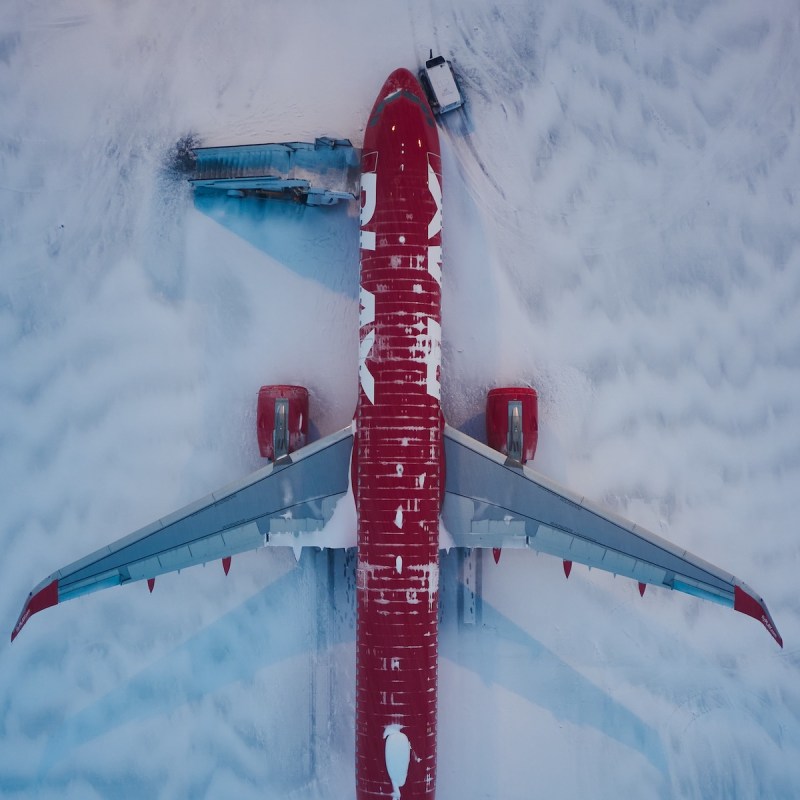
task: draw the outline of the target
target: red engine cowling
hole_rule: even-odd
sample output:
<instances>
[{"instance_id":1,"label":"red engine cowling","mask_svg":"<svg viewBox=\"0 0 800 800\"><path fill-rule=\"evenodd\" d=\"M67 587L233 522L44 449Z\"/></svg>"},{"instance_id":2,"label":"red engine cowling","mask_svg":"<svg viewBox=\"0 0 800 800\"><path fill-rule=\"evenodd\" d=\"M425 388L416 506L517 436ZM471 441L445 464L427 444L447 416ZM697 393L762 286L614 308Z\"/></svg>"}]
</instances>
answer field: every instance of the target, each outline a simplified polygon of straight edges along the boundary
<instances>
[{"instance_id":1,"label":"red engine cowling","mask_svg":"<svg viewBox=\"0 0 800 800\"><path fill-rule=\"evenodd\" d=\"M534 458L538 440L538 399L536 391L528 387L507 387L490 390L487 397L486 418L487 440L491 447L517 461L524 463Z\"/></svg>"},{"instance_id":2,"label":"red engine cowling","mask_svg":"<svg viewBox=\"0 0 800 800\"><path fill-rule=\"evenodd\" d=\"M309 397L307 389L301 386L287 385L261 386L258 394L257 417L257 431L260 455L271 460L276 460L304 446L307 441L309 413Z\"/></svg>"}]
</instances>

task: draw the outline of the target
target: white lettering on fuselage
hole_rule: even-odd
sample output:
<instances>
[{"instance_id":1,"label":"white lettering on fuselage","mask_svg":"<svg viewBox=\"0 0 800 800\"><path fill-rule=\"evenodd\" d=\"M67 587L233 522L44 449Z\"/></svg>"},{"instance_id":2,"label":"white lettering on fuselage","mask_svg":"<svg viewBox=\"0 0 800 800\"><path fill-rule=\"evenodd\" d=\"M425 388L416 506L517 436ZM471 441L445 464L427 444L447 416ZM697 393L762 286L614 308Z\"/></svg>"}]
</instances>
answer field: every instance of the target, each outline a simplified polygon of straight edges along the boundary
<instances>
[{"instance_id":1,"label":"white lettering on fuselage","mask_svg":"<svg viewBox=\"0 0 800 800\"><path fill-rule=\"evenodd\" d=\"M441 287L441 273L442 249L440 245L430 245L427 249L427 268L429 273Z\"/></svg>"},{"instance_id":2,"label":"white lettering on fuselage","mask_svg":"<svg viewBox=\"0 0 800 800\"><path fill-rule=\"evenodd\" d=\"M374 232L364 230L364 226L370 222L375 212L377 195L376 196L377 172L367 172L362 174L361 179L361 189L364 199L360 214L360 248L366 250L375 250L376 246L376 236Z\"/></svg>"},{"instance_id":3,"label":"white lettering on fuselage","mask_svg":"<svg viewBox=\"0 0 800 800\"><path fill-rule=\"evenodd\" d=\"M440 401L441 327L438 321L428 317L427 340L422 352L422 357L426 366L426 390L428 394ZM428 225L428 240L432 239L441 233L442 225L442 194L439 179L428 158L428 188L435 204L434 214ZM429 245L427 251L427 264L428 272L441 287L441 273L442 251L441 245Z\"/></svg>"},{"instance_id":4,"label":"white lettering on fuselage","mask_svg":"<svg viewBox=\"0 0 800 800\"><path fill-rule=\"evenodd\" d=\"M411 359L424 364L426 370L425 385L426 393L437 400L441 398L440 374L441 352L441 327L436 319L429 317L426 326L419 324L420 331L427 329L425 333L416 337L416 345L412 348ZM371 403L375 403L375 380L366 363L371 354L375 341L375 329L364 330L375 322L375 295L360 286L360 325L361 337L359 351L359 378L362 389ZM361 177L362 205L360 215L360 245L362 250L376 250L376 232L364 230L375 214L377 197L377 172L364 172ZM428 223L427 232L429 241L440 235L442 228L442 195L440 181L429 159L428 164L428 188L435 205L434 215ZM427 248L427 271L440 287L441 275L442 251L441 244L429 244ZM394 267L399 266L399 256L393 256L390 263ZM413 289L417 294L422 292L422 284L414 284ZM400 242L404 243L405 237L400 236Z\"/></svg>"},{"instance_id":5,"label":"white lettering on fuselage","mask_svg":"<svg viewBox=\"0 0 800 800\"><path fill-rule=\"evenodd\" d=\"M428 239L431 239L442 230L442 197L441 188L437 174L428 160L428 187L436 206L436 209L433 217L430 221L428 227Z\"/></svg>"},{"instance_id":6,"label":"white lettering on fuselage","mask_svg":"<svg viewBox=\"0 0 800 800\"><path fill-rule=\"evenodd\" d=\"M359 351L359 379L363 390L370 402L374 404L375 384L374 377L370 372L366 362L374 345L375 339L375 331L374 327L362 335ZM374 323L375 319L375 295L360 286L360 308L359 321L361 330Z\"/></svg>"},{"instance_id":7,"label":"white lettering on fuselage","mask_svg":"<svg viewBox=\"0 0 800 800\"><path fill-rule=\"evenodd\" d=\"M375 332L374 328L364 332L365 327L373 324L375 320L375 295L360 286L360 304L359 323L362 333L359 350L359 379L363 390L370 402L374 404L375 384L374 378L367 366L366 361L370 354L375 342ZM370 223L375 212L377 195L377 172L363 172L361 178L361 187L363 199L360 215L360 246L362 250L376 250L376 236L374 231L364 231L364 226Z\"/></svg>"}]
</instances>

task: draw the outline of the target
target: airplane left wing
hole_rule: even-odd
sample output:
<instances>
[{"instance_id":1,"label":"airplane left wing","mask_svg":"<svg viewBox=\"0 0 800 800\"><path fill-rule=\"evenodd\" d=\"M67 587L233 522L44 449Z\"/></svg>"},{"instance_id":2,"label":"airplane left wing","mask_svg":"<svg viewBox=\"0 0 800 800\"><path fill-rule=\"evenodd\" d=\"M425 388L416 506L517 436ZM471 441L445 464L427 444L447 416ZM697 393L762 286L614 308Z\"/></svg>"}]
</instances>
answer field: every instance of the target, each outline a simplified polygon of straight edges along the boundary
<instances>
[{"instance_id":1,"label":"airplane left wing","mask_svg":"<svg viewBox=\"0 0 800 800\"><path fill-rule=\"evenodd\" d=\"M562 487L542 475L446 425L445 429L446 481L442 520L455 545L463 547L520 548L525 547L631 578L642 584L651 584L683 592L731 607L761 621L782 648L783 643L763 600L742 581L666 540Z\"/></svg>"},{"instance_id":2,"label":"airplane left wing","mask_svg":"<svg viewBox=\"0 0 800 800\"><path fill-rule=\"evenodd\" d=\"M29 595L11 636L12 642L32 614L63 601L97 590L140 580L240 553L264 545L311 545L323 547L353 547L356 540L334 540L321 530L331 518L335 507L348 490L353 436L349 427L292 453L238 481L62 568L38 584Z\"/></svg>"}]
</instances>

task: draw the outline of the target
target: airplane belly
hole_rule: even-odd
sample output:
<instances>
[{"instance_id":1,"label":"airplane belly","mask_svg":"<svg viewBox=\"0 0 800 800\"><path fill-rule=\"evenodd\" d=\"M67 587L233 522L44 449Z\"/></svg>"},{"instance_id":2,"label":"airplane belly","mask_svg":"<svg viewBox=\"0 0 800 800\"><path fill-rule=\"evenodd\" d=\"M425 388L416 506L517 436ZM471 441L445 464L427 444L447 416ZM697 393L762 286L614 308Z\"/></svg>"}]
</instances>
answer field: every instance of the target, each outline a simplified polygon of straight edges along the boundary
<instances>
[{"instance_id":1,"label":"airplane belly","mask_svg":"<svg viewBox=\"0 0 800 800\"><path fill-rule=\"evenodd\" d=\"M441 173L437 133L430 110L415 78L403 69L391 74L377 100L367 130L362 161L360 385L354 454L354 490L358 514L356 745L357 798L432 798L435 790L436 748L438 595L438 527L443 478L442 418L440 409Z\"/></svg>"}]
</instances>

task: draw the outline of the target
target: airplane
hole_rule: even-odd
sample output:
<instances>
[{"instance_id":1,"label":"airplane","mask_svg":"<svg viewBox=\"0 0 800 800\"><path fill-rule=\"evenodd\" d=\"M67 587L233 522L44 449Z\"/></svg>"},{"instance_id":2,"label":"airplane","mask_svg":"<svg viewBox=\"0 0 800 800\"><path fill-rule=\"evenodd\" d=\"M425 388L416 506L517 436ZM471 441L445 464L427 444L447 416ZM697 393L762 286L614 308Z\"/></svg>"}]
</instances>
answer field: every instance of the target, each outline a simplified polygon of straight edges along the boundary
<instances>
[{"instance_id":1,"label":"airplane","mask_svg":"<svg viewBox=\"0 0 800 800\"><path fill-rule=\"evenodd\" d=\"M226 574L232 555L258 547L312 544L321 547L356 547L356 797L433 800L436 784L439 547L490 548L498 559L502 549L529 548L561 558L568 578L574 561L633 579L642 593L649 584L713 601L760 620L782 648L783 642L763 599L738 578L541 475L526 464L534 457L538 433L537 397L530 387L501 387L488 393L486 418L488 446L445 424L441 403L442 167L436 119L416 76L401 67L387 77L368 118L361 158L359 388L356 412L350 427L308 444L308 392L300 386L269 386L260 390L257 427L261 453L271 461L266 467L53 573L32 589L11 635L12 642L33 613L93 591L146 579L151 591L158 575L221 558ZM357 514L356 541L334 541L324 528L351 487Z\"/></svg>"}]
</instances>

